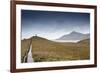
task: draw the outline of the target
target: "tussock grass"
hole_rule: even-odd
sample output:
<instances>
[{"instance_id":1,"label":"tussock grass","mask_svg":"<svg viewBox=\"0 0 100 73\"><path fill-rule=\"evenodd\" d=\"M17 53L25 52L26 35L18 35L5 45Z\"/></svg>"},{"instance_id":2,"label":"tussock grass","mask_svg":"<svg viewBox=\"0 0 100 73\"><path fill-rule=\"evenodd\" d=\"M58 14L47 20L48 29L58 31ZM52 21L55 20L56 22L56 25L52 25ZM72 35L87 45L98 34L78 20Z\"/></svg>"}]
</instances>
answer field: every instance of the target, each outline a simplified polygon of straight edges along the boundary
<instances>
[{"instance_id":1,"label":"tussock grass","mask_svg":"<svg viewBox=\"0 0 100 73\"><path fill-rule=\"evenodd\" d=\"M88 39L80 41L81 42L75 43L60 43L51 41L43 38L37 37L33 37L31 38L32 40L32 56L35 62L41 62L56 61L60 61L75 60L85 60L90 58L90 50L89 41ZM26 41L26 43L24 39L22 42L22 56L24 55L26 50L29 45L29 40Z\"/></svg>"},{"instance_id":2,"label":"tussock grass","mask_svg":"<svg viewBox=\"0 0 100 73\"><path fill-rule=\"evenodd\" d=\"M27 54L27 52L29 48L30 44L30 39L23 39L25 40L21 40L21 61L22 63L24 58Z\"/></svg>"}]
</instances>

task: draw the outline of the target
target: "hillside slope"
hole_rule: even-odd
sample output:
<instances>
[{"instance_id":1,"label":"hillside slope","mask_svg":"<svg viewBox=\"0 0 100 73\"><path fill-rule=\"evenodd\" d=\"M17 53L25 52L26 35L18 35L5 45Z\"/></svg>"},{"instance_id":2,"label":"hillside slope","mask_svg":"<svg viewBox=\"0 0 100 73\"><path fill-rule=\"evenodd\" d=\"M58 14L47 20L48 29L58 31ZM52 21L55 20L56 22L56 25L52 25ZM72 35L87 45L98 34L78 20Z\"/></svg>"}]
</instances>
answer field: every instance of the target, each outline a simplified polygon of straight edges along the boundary
<instances>
[{"instance_id":1,"label":"hillside slope","mask_svg":"<svg viewBox=\"0 0 100 73\"><path fill-rule=\"evenodd\" d=\"M68 43L62 42L64 43L56 42L40 37L36 36L34 36L30 38L32 41L31 45L32 43L32 57L33 57L35 62L51 61L63 61L67 60L65 61L70 60L78 60L89 59L89 55L90 57L89 53L90 49L89 51L90 46L89 48L89 42L85 42L84 41L84 40L77 43L70 43L66 42ZM24 44L21 46L25 46L26 45L25 44L29 45L26 43L23 43L24 40L22 40L22 44ZM25 54L25 50L24 52L22 47L22 50ZM23 48L25 49L27 47ZM84 43L80 43L83 42L84 42ZM85 45L83 44L85 43Z\"/></svg>"}]
</instances>

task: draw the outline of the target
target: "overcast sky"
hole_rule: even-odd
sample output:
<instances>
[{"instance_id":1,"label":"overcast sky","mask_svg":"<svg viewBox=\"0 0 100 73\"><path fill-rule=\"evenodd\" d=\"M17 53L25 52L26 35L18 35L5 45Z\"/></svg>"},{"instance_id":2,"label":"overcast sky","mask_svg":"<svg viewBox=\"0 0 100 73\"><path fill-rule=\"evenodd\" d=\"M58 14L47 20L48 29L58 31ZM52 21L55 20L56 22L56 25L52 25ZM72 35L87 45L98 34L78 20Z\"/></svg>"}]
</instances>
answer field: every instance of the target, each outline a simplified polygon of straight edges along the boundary
<instances>
[{"instance_id":1,"label":"overcast sky","mask_svg":"<svg viewBox=\"0 0 100 73\"><path fill-rule=\"evenodd\" d=\"M49 39L56 39L63 35L67 34L73 31L84 33L89 33L90 27L90 14L88 13L83 13L67 12L63 12L47 11L42 11L26 10L21 10L21 21L22 35L22 39L24 38L28 38L35 35L36 34L41 37L43 37Z\"/></svg>"}]
</instances>

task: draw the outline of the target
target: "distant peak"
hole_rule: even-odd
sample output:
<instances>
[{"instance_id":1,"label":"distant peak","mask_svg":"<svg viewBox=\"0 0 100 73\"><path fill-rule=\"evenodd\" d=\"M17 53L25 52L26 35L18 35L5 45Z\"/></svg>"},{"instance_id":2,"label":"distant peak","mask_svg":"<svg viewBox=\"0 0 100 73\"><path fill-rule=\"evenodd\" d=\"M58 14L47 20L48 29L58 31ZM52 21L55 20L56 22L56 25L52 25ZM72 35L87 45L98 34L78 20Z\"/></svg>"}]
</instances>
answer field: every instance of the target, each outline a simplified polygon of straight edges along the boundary
<instances>
[{"instance_id":1,"label":"distant peak","mask_svg":"<svg viewBox=\"0 0 100 73\"><path fill-rule=\"evenodd\" d=\"M82 34L82 33L74 31L73 31L69 34Z\"/></svg>"},{"instance_id":2,"label":"distant peak","mask_svg":"<svg viewBox=\"0 0 100 73\"><path fill-rule=\"evenodd\" d=\"M78 33L76 31L72 31L71 33Z\"/></svg>"}]
</instances>

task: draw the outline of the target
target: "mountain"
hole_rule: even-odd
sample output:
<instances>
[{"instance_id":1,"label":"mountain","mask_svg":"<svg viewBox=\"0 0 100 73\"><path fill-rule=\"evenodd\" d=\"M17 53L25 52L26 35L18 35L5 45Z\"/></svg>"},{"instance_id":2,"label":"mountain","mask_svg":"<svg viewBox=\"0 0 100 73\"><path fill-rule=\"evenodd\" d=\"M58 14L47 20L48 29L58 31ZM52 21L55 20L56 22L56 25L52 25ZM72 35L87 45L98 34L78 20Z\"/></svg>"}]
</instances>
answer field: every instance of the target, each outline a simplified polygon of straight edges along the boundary
<instances>
[{"instance_id":1,"label":"mountain","mask_svg":"<svg viewBox=\"0 0 100 73\"><path fill-rule=\"evenodd\" d=\"M55 40L63 40L61 41L66 40L70 40L75 41L76 40L80 41L81 40L88 39L90 36L90 34L85 34L74 31L68 34L64 35L61 37Z\"/></svg>"}]
</instances>

